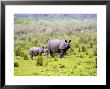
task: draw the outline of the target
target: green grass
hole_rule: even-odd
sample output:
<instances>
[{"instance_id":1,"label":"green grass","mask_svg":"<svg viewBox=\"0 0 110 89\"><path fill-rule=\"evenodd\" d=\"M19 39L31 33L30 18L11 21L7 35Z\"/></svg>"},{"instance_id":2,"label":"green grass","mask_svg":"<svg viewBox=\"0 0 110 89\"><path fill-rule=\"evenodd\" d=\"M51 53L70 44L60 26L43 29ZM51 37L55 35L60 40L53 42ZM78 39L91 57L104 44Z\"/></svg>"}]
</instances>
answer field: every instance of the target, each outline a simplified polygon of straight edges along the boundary
<instances>
[{"instance_id":1,"label":"green grass","mask_svg":"<svg viewBox=\"0 0 110 89\"><path fill-rule=\"evenodd\" d=\"M97 73L96 68L96 58L91 58L87 57L83 58L78 58L74 55L70 56L65 56L65 58L63 59L59 58L48 58L48 59L43 56L44 60L44 65L47 61L49 63L45 66L46 65L40 66L36 66L36 61L37 57L34 58L34 60L17 60L17 59L14 61L18 62L19 66L20 67L15 67L14 70L14 75L17 76L95 76L97 75L96 71ZM57 61L55 60L57 59Z\"/></svg>"}]
</instances>

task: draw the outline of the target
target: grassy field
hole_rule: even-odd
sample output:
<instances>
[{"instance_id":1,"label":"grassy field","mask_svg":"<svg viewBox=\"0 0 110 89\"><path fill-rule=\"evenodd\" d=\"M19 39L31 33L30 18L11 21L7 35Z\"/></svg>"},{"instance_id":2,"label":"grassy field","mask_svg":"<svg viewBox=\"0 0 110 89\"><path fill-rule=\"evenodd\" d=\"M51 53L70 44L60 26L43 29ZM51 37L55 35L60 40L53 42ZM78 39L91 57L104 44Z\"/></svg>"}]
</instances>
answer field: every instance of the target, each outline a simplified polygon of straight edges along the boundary
<instances>
[{"instance_id":1,"label":"grassy field","mask_svg":"<svg viewBox=\"0 0 110 89\"><path fill-rule=\"evenodd\" d=\"M59 16L54 16L55 18L52 16L43 16L38 18L37 16L32 18L26 17L19 17L15 16L14 23L14 69L14 75L17 76L96 76L97 74L97 31L96 26L97 26L96 22L96 18L72 19L73 18L69 16L69 18L63 17L65 18L59 19L63 16L57 17ZM66 57L62 59L59 54L55 54L55 58L51 58L50 54L48 59L46 56L44 56L44 53L42 56L38 56L34 57L34 60L31 60L28 52L31 47L38 47L36 46L42 47L46 44L48 39L62 39L71 40L71 48L66 52L65 56Z\"/></svg>"},{"instance_id":2,"label":"grassy field","mask_svg":"<svg viewBox=\"0 0 110 89\"><path fill-rule=\"evenodd\" d=\"M88 56L87 56L83 58L77 57L73 55L74 56L70 56L63 59L57 58L52 58L54 59L49 58L43 61L43 66L37 66L36 63L36 59L32 60L28 60L16 59L15 62L17 62L19 65L19 67L15 67L15 72L14 70L15 75L22 76L20 75L25 76L95 76L97 71L96 68L96 57L92 58L88 58ZM45 59L44 55L43 58Z\"/></svg>"}]
</instances>

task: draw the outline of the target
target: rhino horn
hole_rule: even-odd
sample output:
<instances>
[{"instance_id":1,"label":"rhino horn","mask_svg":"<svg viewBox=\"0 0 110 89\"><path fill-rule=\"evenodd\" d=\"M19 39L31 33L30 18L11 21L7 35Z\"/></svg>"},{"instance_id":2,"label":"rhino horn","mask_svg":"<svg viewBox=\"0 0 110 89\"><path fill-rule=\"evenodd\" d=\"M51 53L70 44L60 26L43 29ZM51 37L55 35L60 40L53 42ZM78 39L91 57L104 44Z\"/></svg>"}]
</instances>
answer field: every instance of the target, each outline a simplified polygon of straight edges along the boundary
<instances>
[{"instance_id":1,"label":"rhino horn","mask_svg":"<svg viewBox=\"0 0 110 89\"><path fill-rule=\"evenodd\" d=\"M69 44L71 41L72 40L69 40Z\"/></svg>"},{"instance_id":2,"label":"rhino horn","mask_svg":"<svg viewBox=\"0 0 110 89\"><path fill-rule=\"evenodd\" d=\"M64 41L67 43L67 40Z\"/></svg>"}]
</instances>

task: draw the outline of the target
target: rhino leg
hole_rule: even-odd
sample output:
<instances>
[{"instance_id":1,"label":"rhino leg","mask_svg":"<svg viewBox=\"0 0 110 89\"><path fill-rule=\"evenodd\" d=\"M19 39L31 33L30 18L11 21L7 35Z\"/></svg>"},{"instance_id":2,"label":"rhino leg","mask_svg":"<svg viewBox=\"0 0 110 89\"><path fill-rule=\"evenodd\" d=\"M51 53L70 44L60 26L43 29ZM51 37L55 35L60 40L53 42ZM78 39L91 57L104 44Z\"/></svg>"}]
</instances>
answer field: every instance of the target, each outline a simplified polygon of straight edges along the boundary
<instances>
[{"instance_id":1,"label":"rhino leg","mask_svg":"<svg viewBox=\"0 0 110 89\"><path fill-rule=\"evenodd\" d=\"M50 52L50 56L51 55L53 59L54 57L53 52L51 50Z\"/></svg>"},{"instance_id":2,"label":"rhino leg","mask_svg":"<svg viewBox=\"0 0 110 89\"><path fill-rule=\"evenodd\" d=\"M60 58L64 58L64 50L62 50L61 49Z\"/></svg>"},{"instance_id":3,"label":"rhino leg","mask_svg":"<svg viewBox=\"0 0 110 89\"><path fill-rule=\"evenodd\" d=\"M29 51L29 55L32 60L33 60L33 56L34 56L32 51Z\"/></svg>"},{"instance_id":4,"label":"rhino leg","mask_svg":"<svg viewBox=\"0 0 110 89\"><path fill-rule=\"evenodd\" d=\"M33 55L30 56L33 61Z\"/></svg>"},{"instance_id":5,"label":"rhino leg","mask_svg":"<svg viewBox=\"0 0 110 89\"><path fill-rule=\"evenodd\" d=\"M49 51L47 51L45 55L47 56L48 59L48 57Z\"/></svg>"}]
</instances>

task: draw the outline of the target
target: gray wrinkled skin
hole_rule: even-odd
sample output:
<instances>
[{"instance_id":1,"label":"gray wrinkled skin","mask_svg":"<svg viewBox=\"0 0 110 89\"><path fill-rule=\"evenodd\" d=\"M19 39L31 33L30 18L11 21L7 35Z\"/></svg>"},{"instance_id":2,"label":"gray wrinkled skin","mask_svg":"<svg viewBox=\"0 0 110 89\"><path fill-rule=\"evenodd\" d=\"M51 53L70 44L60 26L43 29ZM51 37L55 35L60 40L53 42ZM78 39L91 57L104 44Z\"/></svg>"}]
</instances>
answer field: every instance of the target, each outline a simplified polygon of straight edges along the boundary
<instances>
[{"instance_id":1,"label":"gray wrinkled skin","mask_svg":"<svg viewBox=\"0 0 110 89\"><path fill-rule=\"evenodd\" d=\"M52 40L48 40L47 45L48 52L47 53L47 57L50 51L50 55L53 57L54 57L54 53L60 53L60 57L63 58L64 58L64 53L70 48L70 44L71 40L67 41L68 40L60 40L56 39Z\"/></svg>"},{"instance_id":2,"label":"gray wrinkled skin","mask_svg":"<svg viewBox=\"0 0 110 89\"><path fill-rule=\"evenodd\" d=\"M43 52L43 48L39 47L34 47L29 49L29 54L32 60L33 60L33 56L37 56L40 55L41 56L44 51Z\"/></svg>"}]
</instances>

